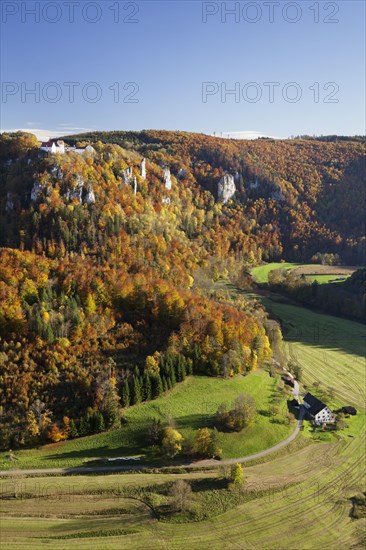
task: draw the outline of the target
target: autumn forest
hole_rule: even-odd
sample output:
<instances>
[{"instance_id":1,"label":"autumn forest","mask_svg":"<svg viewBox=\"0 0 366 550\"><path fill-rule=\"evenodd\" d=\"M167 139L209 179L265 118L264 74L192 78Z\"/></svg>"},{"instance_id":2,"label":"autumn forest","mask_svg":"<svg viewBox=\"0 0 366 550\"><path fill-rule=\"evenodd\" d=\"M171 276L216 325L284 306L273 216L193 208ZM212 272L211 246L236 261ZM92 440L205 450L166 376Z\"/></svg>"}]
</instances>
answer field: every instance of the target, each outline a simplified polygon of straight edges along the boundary
<instances>
[{"instance_id":1,"label":"autumn forest","mask_svg":"<svg viewBox=\"0 0 366 550\"><path fill-rule=\"evenodd\" d=\"M365 210L365 142L360 138L301 138L290 140L235 141L181 132L147 131L96 133L62 138L68 144L93 145L93 154L80 155L72 152L62 155L40 154L39 142L31 133L1 134L0 140L0 401L1 410L0 447L5 449L76 437L110 429L120 422L121 412L131 405L156 398L191 375L224 376L252 371L272 354L281 333L268 330L267 314L258 302L230 299L212 284L226 278L245 289L252 289L251 266L272 261L312 262L323 253L345 265L366 265ZM225 203L217 198L218 181L226 174L234 175L237 192ZM164 184L164 169L170 167L171 187ZM141 172L141 161L146 158L146 177Z\"/></svg>"}]
</instances>

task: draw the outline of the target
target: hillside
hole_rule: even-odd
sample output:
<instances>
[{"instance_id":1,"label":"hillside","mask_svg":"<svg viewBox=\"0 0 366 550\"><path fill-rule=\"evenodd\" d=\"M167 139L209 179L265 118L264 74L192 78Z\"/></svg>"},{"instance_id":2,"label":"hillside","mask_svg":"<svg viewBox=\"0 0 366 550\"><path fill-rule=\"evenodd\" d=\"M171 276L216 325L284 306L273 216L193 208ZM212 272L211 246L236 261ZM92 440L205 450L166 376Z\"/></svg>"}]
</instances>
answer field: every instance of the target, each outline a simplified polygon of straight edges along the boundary
<instances>
[{"instance_id":1,"label":"hillside","mask_svg":"<svg viewBox=\"0 0 366 550\"><path fill-rule=\"evenodd\" d=\"M94 152L78 155L74 150L62 155L43 154L35 137L28 134L3 134L0 139L0 360L1 364L0 395L3 418L0 443L4 448L36 443L50 436L54 442L66 437L99 432L118 423L119 408L156 398L193 373L224 377L253 371L271 355L272 339L278 340L278 333L266 333L266 314L259 304L229 297L213 289L213 281L227 277L246 288L250 285L249 266L264 260L309 260L318 252L351 264L363 263L365 251L363 161L365 146L361 140L324 141L314 140L235 142L194 134L150 131L101 133L64 139L68 144L93 142Z\"/></svg>"},{"instance_id":2,"label":"hillside","mask_svg":"<svg viewBox=\"0 0 366 550\"><path fill-rule=\"evenodd\" d=\"M140 171L141 156L111 145L95 145L95 156L74 154L43 156L33 135L2 136L1 170L0 331L0 395L3 419L0 435L0 444L4 448L33 444L48 437L55 441L71 436L100 432L119 423L119 408L156 398L193 373L215 376L250 372L270 354L270 345L263 325L264 311L243 303L239 304L206 292L205 285L222 274L235 273L241 265L228 248L220 232L221 204L217 204L188 178L179 185L173 175L171 191L160 166L148 161L146 182ZM136 177L137 193L131 184Z\"/></svg>"},{"instance_id":3,"label":"hillside","mask_svg":"<svg viewBox=\"0 0 366 550\"><path fill-rule=\"evenodd\" d=\"M309 261L312 255L320 251L340 254L344 262L351 265L365 262L365 249L365 139L330 136L316 139L273 140L265 139L250 141L228 140L192 133L159 131L123 132L91 133L65 138L70 144L81 140L118 144L129 150L135 150L157 163L170 165L175 173L183 168L194 181L217 197L217 187L221 176L227 171L235 176L236 192L230 215L232 224L236 226L230 235L238 235L238 240L248 231L255 236L256 246L252 247L255 257L267 261L275 261L283 257L290 261ZM243 225L243 218L250 221L249 229Z\"/></svg>"}]
</instances>

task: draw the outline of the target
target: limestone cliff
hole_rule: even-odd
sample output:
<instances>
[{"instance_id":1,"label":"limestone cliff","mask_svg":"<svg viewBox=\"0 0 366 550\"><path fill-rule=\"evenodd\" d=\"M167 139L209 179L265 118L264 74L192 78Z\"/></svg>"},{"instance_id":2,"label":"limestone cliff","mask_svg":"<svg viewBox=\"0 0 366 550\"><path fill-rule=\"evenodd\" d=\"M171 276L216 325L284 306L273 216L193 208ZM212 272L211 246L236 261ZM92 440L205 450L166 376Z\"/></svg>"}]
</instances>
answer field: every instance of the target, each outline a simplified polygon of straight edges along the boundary
<instances>
[{"instance_id":1,"label":"limestone cliff","mask_svg":"<svg viewBox=\"0 0 366 550\"><path fill-rule=\"evenodd\" d=\"M236 191L236 188L233 175L227 174L220 179L218 186L218 197L224 204L228 202L234 195Z\"/></svg>"}]
</instances>

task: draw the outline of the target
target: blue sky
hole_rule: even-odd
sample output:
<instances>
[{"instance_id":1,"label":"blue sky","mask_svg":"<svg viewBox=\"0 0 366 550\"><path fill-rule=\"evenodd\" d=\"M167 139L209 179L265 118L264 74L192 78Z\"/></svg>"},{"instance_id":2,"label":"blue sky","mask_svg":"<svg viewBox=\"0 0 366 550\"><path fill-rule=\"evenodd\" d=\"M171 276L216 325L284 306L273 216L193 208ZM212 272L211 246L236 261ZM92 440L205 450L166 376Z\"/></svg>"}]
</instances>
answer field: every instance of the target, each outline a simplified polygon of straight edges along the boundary
<instances>
[{"instance_id":1,"label":"blue sky","mask_svg":"<svg viewBox=\"0 0 366 550\"><path fill-rule=\"evenodd\" d=\"M1 129L43 129L60 135L84 129L173 129L213 133L251 132L278 137L302 134L365 134L365 73L365 5L364 1L318 2L300 0L296 2L235 2L165 1L125 2L111 1L93 2L78 0L73 7L74 21L70 20L71 8L66 0L23 2L2 0L1 27ZM276 83L271 102L268 83ZM74 102L69 101L72 85L74 89ZM224 12L233 8L237 10L235 16ZM36 95L26 94L29 89L36 89ZM235 89L236 94L224 94Z\"/></svg>"}]
</instances>

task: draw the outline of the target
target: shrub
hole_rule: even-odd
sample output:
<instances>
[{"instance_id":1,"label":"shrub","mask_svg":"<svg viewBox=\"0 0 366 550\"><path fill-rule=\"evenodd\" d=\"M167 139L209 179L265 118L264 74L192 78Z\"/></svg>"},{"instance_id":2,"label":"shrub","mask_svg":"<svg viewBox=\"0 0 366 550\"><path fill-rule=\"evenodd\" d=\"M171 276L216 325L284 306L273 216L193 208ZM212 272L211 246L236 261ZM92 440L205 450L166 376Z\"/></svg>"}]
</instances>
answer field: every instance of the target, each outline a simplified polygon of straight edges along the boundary
<instances>
[{"instance_id":1,"label":"shrub","mask_svg":"<svg viewBox=\"0 0 366 550\"><path fill-rule=\"evenodd\" d=\"M257 411L255 401L251 395L247 394L241 394L234 400L233 407L230 411L225 404L220 405L216 415L216 425L221 429L231 431L241 431L243 428L251 426L254 424Z\"/></svg>"}]
</instances>

